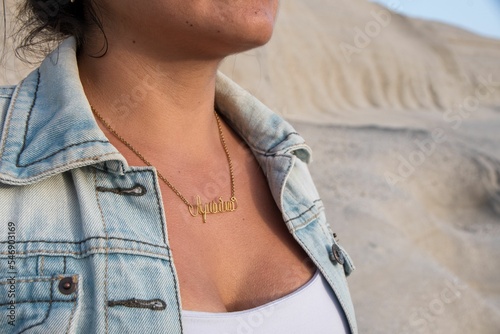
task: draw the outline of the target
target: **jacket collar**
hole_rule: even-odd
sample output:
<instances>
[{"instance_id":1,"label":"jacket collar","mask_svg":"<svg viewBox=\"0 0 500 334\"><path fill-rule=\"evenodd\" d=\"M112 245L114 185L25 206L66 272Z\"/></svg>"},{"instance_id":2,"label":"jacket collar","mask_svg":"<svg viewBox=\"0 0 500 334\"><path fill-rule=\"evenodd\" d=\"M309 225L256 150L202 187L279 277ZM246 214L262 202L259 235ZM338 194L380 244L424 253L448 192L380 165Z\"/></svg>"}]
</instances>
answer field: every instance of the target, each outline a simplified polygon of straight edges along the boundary
<instances>
[{"instance_id":1,"label":"jacket collar","mask_svg":"<svg viewBox=\"0 0 500 334\"><path fill-rule=\"evenodd\" d=\"M123 174L129 167L125 159L111 144L96 123L79 78L76 56L76 46L74 38L68 38L42 62L39 68L35 70L15 88L5 119L0 145L0 182L16 185L30 184L59 173L83 166L105 164L110 172ZM247 143L262 165L268 157L279 154L294 154L306 162L310 160L310 149L292 127L279 116L271 111L259 101L219 72L216 87L216 103L220 112L232 127Z\"/></svg>"}]
</instances>

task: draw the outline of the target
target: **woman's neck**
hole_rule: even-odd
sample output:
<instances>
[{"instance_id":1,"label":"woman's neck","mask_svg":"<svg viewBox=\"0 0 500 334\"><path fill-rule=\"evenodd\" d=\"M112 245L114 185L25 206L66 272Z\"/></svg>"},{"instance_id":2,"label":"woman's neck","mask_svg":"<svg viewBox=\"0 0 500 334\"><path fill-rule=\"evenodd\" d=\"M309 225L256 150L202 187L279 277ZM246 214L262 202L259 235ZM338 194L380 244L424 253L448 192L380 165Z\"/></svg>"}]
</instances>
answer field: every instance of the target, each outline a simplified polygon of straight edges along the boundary
<instances>
[{"instance_id":1,"label":"woman's neck","mask_svg":"<svg viewBox=\"0 0 500 334\"><path fill-rule=\"evenodd\" d=\"M219 140L214 115L213 115L216 73L220 60L187 59L181 60L177 56L153 57L149 56L131 42L131 46L110 45L107 53L101 58L91 57L84 49L80 53L78 61L80 76L85 92L91 104L123 137L139 146L146 146L154 150L165 147L166 143L170 143L177 149L184 151L193 149L206 150Z\"/></svg>"}]
</instances>

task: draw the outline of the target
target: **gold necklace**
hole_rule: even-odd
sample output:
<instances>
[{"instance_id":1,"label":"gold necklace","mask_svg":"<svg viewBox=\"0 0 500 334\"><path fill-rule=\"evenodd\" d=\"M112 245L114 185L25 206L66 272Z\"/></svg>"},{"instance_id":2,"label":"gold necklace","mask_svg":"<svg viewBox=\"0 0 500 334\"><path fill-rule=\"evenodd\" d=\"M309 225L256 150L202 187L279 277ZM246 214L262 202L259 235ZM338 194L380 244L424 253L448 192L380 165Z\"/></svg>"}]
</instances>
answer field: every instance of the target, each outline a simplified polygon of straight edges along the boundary
<instances>
[{"instance_id":1,"label":"gold necklace","mask_svg":"<svg viewBox=\"0 0 500 334\"><path fill-rule=\"evenodd\" d=\"M235 196L235 192L233 166L222 130L219 117L215 109L214 112L218 127L220 140L227 158L230 173L231 187L231 196L229 201L224 201L221 195L217 200L216 200L203 204L199 195L196 196L196 204L194 205L188 202L184 196L158 171L157 172L158 177L187 205L190 214L194 217L201 215L205 224L206 222L206 215L211 214L227 212L232 212L236 210L238 206L237 200ZM91 109L94 114L111 133L134 153L139 158L147 165L151 167L154 167L144 156L110 126L92 105Z\"/></svg>"}]
</instances>

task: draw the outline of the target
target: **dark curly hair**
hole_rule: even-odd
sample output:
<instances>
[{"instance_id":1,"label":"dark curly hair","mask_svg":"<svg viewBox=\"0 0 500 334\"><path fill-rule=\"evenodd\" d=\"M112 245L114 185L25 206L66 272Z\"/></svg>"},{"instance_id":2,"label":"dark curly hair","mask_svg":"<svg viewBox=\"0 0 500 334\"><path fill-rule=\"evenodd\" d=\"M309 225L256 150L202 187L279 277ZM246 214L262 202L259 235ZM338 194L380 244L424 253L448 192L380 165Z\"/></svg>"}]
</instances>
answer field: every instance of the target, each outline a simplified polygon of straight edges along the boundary
<instances>
[{"instance_id":1,"label":"dark curly hair","mask_svg":"<svg viewBox=\"0 0 500 334\"><path fill-rule=\"evenodd\" d=\"M107 44L97 6L93 0L25 0L20 3L18 10L18 22L20 22L20 30L15 34L18 41L17 45L16 53L19 58L25 61L29 58L41 59L49 52L60 42L64 39L70 36L74 36L76 40L78 50L80 50L89 32L93 28L97 28L104 36L105 44L99 53L102 57L106 52Z\"/></svg>"}]
</instances>

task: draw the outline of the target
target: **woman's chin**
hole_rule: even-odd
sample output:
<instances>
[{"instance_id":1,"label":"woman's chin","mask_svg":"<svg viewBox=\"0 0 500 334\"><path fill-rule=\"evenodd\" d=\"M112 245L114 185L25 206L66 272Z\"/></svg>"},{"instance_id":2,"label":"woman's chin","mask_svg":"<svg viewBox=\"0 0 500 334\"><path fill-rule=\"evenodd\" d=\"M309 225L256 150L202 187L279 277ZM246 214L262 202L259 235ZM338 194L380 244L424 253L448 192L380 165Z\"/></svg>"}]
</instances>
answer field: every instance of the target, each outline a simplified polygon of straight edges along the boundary
<instances>
[{"instance_id":1,"label":"woman's chin","mask_svg":"<svg viewBox=\"0 0 500 334\"><path fill-rule=\"evenodd\" d=\"M226 43L229 47L233 47L236 49L231 53L236 53L241 52L262 46L269 42L272 36L273 32L273 24L268 22L266 24L254 25L249 29L228 31L226 36L219 36L226 39Z\"/></svg>"}]
</instances>

